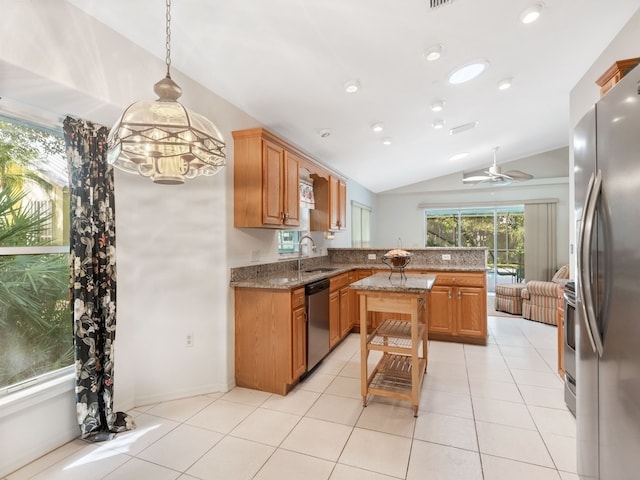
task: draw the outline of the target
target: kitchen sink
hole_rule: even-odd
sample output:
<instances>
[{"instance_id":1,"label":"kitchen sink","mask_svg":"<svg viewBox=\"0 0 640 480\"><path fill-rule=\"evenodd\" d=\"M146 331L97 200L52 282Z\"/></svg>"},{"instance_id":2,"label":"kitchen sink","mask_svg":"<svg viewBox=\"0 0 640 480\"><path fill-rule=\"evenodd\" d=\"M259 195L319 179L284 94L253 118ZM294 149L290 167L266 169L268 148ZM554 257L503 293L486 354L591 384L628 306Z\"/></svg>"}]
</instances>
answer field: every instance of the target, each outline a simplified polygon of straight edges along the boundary
<instances>
[{"instance_id":1,"label":"kitchen sink","mask_svg":"<svg viewBox=\"0 0 640 480\"><path fill-rule=\"evenodd\" d=\"M318 267L316 268L312 268L304 270L305 273L322 273L331 272L337 270L337 268L329 267Z\"/></svg>"}]
</instances>

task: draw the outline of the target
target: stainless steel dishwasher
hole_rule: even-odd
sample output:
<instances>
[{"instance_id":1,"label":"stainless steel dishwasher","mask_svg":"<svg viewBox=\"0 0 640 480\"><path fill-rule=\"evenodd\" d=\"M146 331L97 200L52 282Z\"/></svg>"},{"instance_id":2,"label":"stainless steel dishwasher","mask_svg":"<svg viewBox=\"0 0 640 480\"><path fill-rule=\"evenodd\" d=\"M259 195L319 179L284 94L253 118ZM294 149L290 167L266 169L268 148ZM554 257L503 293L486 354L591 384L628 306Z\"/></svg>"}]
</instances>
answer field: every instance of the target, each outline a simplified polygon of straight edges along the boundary
<instances>
[{"instance_id":1,"label":"stainless steel dishwasher","mask_svg":"<svg viewBox=\"0 0 640 480\"><path fill-rule=\"evenodd\" d=\"M329 289L330 283L329 279L323 279L306 285L305 288L307 323L307 372L309 372L329 353Z\"/></svg>"}]
</instances>

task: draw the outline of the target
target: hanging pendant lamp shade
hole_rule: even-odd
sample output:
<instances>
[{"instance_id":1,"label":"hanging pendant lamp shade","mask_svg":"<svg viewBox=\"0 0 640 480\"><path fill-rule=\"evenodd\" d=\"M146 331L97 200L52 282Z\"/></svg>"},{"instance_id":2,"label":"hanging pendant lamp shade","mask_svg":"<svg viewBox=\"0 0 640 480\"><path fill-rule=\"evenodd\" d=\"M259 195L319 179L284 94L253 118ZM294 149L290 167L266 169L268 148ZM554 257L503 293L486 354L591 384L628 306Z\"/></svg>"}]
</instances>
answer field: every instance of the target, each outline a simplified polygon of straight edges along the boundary
<instances>
[{"instance_id":1,"label":"hanging pendant lamp shade","mask_svg":"<svg viewBox=\"0 0 640 480\"><path fill-rule=\"evenodd\" d=\"M154 85L154 91L159 97L154 101L139 101L129 106L111 129L108 139L108 162L125 171L151 178L155 183L172 185L184 183L185 179L192 179L199 175L212 176L219 172L225 165L225 145L220 133L213 123L201 115L190 111L176 100L182 95L182 89L170 78L170 0L167 0L167 76Z\"/></svg>"}]
</instances>

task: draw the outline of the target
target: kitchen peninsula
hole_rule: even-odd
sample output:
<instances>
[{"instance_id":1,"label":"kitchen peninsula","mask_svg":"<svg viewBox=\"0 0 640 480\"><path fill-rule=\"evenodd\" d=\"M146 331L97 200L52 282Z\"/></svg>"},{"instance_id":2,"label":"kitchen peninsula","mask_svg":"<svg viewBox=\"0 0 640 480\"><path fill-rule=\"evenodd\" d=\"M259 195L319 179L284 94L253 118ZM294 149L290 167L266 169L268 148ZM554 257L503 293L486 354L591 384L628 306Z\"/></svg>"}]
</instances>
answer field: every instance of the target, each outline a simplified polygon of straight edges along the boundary
<instances>
[{"instance_id":1,"label":"kitchen peninsula","mask_svg":"<svg viewBox=\"0 0 640 480\"><path fill-rule=\"evenodd\" d=\"M232 268L230 286L234 287L235 303L235 373L236 385L285 395L306 372L307 336L307 314L305 310L305 285L327 277L330 281L329 304L329 343L332 349L352 331L359 331L359 316L356 290L349 288L350 284L377 273L390 273L390 268L381 262L382 257L389 249L351 248L328 249L328 256L304 258L299 271L296 259ZM413 254L411 263L406 267L406 274L437 275L431 289L427 310L429 339L481 344L485 344L487 335L486 278L486 250L482 248L420 248L407 250ZM376 325L380 323L383 313L371 314Z\"/></svg>"}]
</instances>

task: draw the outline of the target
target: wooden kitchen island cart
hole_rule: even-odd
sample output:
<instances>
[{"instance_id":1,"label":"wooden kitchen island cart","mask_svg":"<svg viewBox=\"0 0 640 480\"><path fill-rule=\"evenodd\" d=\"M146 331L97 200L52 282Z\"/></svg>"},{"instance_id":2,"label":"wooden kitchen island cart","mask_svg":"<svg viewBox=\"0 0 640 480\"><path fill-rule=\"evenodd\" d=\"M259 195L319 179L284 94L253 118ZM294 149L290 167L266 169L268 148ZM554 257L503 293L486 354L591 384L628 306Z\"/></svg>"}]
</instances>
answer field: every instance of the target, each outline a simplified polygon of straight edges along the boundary
<instances>
[{"instance_id":1,"label":"wooden kitchen island cart","mask_svg":"<svg viewBox=\"0 0 640 480\"><path fill-rule=\"evenodd\" d=\"M391 275L380 273L355 282L349 286L358 292L361 348L361 391L365 407L369 394L391 397L409 401L414 409L414 416L417 416L421 383L427 367L427 307L428 297L436 276L423 274ZM369 371L369 354L374 351L381 351L382 355L376 366Z\"/></svg>"}]
</instances>

